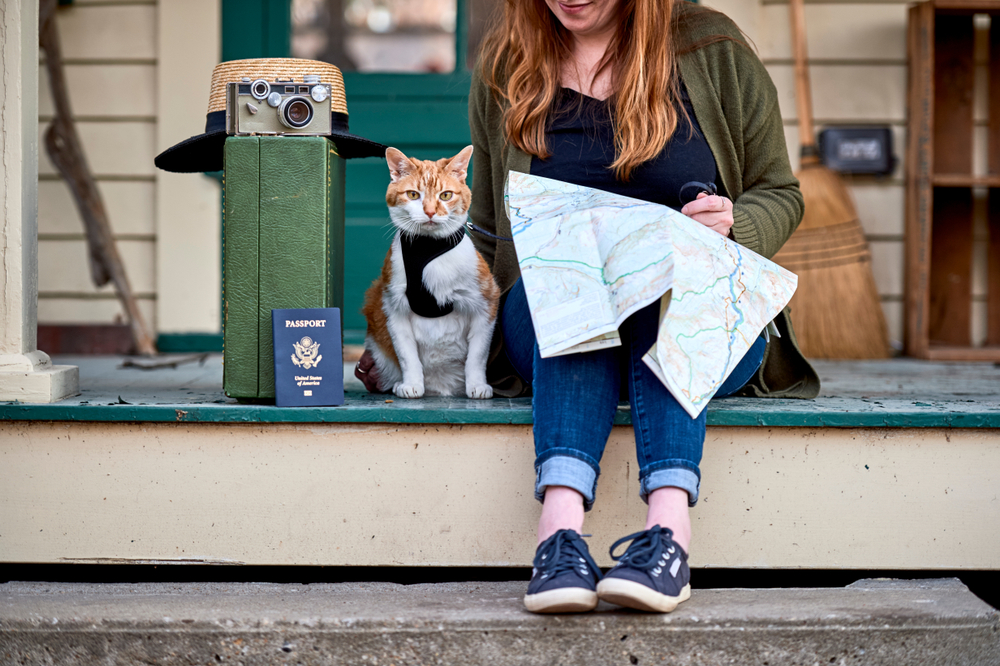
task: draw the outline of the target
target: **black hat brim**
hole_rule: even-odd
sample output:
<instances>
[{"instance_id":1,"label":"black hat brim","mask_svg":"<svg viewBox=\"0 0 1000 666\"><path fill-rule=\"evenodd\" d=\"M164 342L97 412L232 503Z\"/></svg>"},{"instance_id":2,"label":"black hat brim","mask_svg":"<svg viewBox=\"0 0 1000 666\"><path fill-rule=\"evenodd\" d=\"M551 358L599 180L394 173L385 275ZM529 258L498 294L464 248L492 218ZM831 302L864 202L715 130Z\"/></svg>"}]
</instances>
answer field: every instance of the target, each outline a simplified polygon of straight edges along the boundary
<instances>
[{"instance_id":1,"label":"black hat brim","mask_svg":"<svg viewBox=\"0 0 1000 666\"><path fill-rule=\"evenodd\" d=\"M204 133L187 139L165 150L154 159L155 166L168 172L183 173L192 173L221 171L224 167L224 144L228 135L225 130L214 128ZM354 135L348 132L335 129L326 137L334 141L339 155L346 159L369 157L384 157L386 149L385 145ZM209 118L206 125L217 127L218 118ZM224 119L225 111L220 111L209 115L222 114Z\"/></svg>"}]
</instances>

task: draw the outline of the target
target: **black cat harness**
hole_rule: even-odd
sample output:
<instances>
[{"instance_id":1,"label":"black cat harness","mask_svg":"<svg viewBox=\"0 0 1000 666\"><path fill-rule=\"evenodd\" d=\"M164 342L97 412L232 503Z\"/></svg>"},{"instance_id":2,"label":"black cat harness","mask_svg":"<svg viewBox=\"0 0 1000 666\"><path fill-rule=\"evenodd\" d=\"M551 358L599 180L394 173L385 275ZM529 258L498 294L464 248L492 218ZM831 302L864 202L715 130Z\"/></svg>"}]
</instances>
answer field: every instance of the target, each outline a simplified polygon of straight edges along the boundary
<instances>
[{"instance_id":1,"label":"black cat harness","mask_svg":"<svg viewBox=\"0 0 1000 666\"><path fill-rule=\"evenodd\" d=\"M441 307L423 283L423 273L427 264L458 246L465 237L465 228L460 228L452 235L442 238L426 236L409 236L405 234L400 234L400 243L407 284L406 294L411 310L419 316L427 318L437 318L453 312L453 303L447 303Z\"/></svg>"}]
</instances>

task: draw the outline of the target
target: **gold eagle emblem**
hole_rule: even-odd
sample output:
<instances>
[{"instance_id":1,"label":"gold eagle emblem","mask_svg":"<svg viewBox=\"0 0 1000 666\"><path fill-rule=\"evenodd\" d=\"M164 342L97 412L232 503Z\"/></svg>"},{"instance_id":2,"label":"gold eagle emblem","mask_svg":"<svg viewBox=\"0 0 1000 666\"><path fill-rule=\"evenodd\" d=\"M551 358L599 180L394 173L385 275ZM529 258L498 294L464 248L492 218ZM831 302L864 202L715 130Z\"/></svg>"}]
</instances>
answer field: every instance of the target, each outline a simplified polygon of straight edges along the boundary
<instances>
[{"instance_id":1,"label":"gold eagle emblem","mask_svg":"<svg viewBox=\"0 0 1000 666\"><path fill-rule=\"evenodd\" d=\"M318 365L322 358L318 352L320 343L313 341L309 336L305 336L298 342L293 344L296 353L291 356L292 363L305 369L310 369Z\"/></svg>"}]
</instances>

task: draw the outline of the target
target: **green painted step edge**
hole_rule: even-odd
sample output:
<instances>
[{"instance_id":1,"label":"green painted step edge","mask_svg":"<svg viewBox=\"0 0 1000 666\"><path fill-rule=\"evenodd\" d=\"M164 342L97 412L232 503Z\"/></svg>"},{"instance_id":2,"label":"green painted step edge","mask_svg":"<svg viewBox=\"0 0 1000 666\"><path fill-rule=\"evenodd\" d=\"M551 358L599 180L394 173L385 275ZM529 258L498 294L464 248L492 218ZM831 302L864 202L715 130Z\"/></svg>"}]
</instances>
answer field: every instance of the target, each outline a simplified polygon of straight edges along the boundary
<instances>
[{"instance_id":1,"label":"green painted step edge","mask_svg":"<svg viewBox=\"0 0 1000 666\"><path fill-rule=\"evenodd\" d=\"M223 348L223 334L219 333L162 333L158 335L156 343L157 350L161 353L186 353L221 352Z\"/></svg>"},{"instance_id":2,"label":"green painted step edge","mask_svg":"<svg viewBox=\"0 0 1000 666\"><path fill-rule=\"evenodd\" d=\"M397 423L444 424L531 424L530 399L500 400L505 406L488 406L477 402L456 400L447 408L423 408L417 404L386 403L381 396L349 396L348 403L339 407L311 408L280 408L266 405L210 404L144 405L47 405L8 403L0 404L0 421L176 422L235 423ZM714 408L709 406L707 420L709 426L769 427L912 428L1000 428L1000 411L967 412L926 412L922 411L876 412L812 411L808 413L731 407ZM618 410L615 424L624 425L631 423L628 410Z\"/></svg>"}]
</instances>

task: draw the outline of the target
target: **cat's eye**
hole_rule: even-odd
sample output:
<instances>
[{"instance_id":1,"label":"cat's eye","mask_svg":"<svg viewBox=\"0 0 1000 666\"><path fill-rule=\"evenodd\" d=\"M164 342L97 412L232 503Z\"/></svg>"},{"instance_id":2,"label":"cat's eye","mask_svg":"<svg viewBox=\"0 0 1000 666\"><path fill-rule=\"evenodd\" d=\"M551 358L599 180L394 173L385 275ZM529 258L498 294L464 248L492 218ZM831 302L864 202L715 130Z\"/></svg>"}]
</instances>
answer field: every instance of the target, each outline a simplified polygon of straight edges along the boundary
<instances>
[{"instance_id":1,"label":"cat's eye","mask_svg":"<svg viewBox=\"0 0 1000 666\"><path fill-rule=\"evenodd\" d=\"M416 200L420 198L420 193L416 191L410 190L406 192L406 196L411 200Z\"/></svg>"},{"instance_id":2,"label":"cat's eye","mask_svg":"<svg viewBox=\"0 0 1000 666\"><path fill-rule=\"evenodd\" d=\"M444 191L440 193L439 198L443 201L447 201L451 199L454 193L450 191Z\"/></svg>"}]
</instances>

